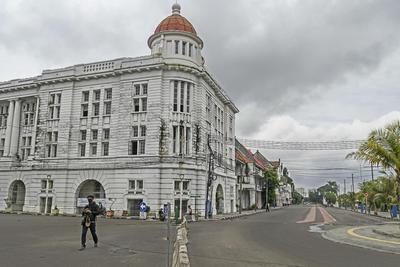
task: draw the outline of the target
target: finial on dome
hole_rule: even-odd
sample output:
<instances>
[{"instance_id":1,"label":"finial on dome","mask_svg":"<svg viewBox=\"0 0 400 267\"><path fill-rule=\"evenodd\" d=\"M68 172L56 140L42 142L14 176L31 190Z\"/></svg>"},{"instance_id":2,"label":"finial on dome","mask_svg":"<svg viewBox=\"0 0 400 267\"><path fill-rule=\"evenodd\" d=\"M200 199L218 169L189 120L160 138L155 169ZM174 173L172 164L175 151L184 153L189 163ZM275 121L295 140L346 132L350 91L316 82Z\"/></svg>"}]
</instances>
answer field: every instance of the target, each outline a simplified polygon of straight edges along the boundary
<instances>
[{"instance_id":1,"label":"finial on dome","mask_svg":"<svg viewBox=\"0 0 400 267\"><path fill-rule=\"evenodd\" d=\"M181 10L181 6L177 3L175 3L174 5L173 3L172 10L172 14L177 14L179 15Z\"/></svg>"}]
</instances>

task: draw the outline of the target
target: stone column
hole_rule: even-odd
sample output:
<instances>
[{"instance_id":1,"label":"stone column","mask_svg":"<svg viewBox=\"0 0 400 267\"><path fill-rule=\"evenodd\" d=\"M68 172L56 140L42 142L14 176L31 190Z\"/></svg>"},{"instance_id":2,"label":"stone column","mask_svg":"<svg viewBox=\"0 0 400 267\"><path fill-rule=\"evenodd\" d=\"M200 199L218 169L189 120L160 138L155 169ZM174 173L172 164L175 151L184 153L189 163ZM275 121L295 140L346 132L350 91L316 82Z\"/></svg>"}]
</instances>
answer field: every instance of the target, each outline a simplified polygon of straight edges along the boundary
<instances>
[{"instance_id":1,"label":"stone column","mask_svg":"<svg viewBox=\"0 0 400 267\"><path fill-rule=\"evenodd\" d=\"M15 156L18 152L18 144L20 128L21 108L21 100L16 100L15 103L15 107L14 114L12 131L11 138L10 152L10 156Z\"/></svg>"},{"instance_id":2,"label":"stone column","mask_svg":"<svg viewBox=\"0 0 400 267\"><path fill-rule=\"evenodd\" d=\"M35 155L36 142L37 136L37 128L38 122L39 110L40 100L38 95L36 98L35 116L34 123L34 127L32 133L32 138L31 151L31 155Z\"/></svg>"},{"instance_id":3,"label":"stone column","mask_svg":"<svg viewBox=\"0 0 400 267\"><path fill-rule=\"evenodd\" d=\"M4 150L4 156L9 156L11 139L13 122L14 110L15 101L10 99L8 109L7 123L6 130L6 134Z\"/></svg>"}]
</instances>

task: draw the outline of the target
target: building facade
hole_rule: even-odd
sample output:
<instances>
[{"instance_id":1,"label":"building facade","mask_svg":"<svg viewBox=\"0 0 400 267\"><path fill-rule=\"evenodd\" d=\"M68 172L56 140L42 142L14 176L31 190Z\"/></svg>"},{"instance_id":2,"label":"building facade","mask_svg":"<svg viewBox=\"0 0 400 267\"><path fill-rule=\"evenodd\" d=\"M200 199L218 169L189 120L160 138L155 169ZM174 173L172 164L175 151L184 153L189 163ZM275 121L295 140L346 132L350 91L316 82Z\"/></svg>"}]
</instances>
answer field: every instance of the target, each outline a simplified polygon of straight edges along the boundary
<instances>
[{"instance_id":1,"label":"building facade","mask_svg":"<svg viewBox=\"0 0 400 267\"><path fill-rule=\"evenodd\" d=\"M214 154L213 181L209 191L213 213L236 212L235 141L235 115L238 110L226 93L205 68L202 54L203 42L190 22L180 14L180 6L175 4L171 15L162 21L147 41L152 55L135 58L122 58L44 71L39 76L0 83L0 210L11 209L16 211L47 212L56 207L63 213L78 213L87 194L92 194L110 209L126 211L132 216L138 213L139 205L143 200L154 212L169 201L175 209L182 195L184 212L189 204L198 214L204 214L210 154Z\"/></svg>"}]
</instances>

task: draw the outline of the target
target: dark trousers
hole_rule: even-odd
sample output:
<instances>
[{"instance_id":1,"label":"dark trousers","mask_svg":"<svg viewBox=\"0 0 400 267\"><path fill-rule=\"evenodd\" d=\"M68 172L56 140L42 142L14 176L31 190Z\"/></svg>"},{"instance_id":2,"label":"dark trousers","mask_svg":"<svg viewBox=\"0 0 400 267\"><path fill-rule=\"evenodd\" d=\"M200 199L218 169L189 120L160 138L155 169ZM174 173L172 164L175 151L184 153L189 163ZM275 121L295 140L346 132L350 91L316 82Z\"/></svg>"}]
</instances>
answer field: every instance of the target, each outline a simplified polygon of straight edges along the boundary
<instances>
[{"instance_id":1,"label":"dark trousers","mask_svg":"<svg viewBox=\"0 0 400 267\"><path fill-rule=\"evenodd\" d=\"M90 225L90 227L87 227L84 224L82 227L81 243L84 247L86 244L86 237L88 228L90 229L91 234L93 238L94 243L97 244L98 242L98 238L96 232L96 223L94 222L93 221Z\"/></svg>"}]
</instances>

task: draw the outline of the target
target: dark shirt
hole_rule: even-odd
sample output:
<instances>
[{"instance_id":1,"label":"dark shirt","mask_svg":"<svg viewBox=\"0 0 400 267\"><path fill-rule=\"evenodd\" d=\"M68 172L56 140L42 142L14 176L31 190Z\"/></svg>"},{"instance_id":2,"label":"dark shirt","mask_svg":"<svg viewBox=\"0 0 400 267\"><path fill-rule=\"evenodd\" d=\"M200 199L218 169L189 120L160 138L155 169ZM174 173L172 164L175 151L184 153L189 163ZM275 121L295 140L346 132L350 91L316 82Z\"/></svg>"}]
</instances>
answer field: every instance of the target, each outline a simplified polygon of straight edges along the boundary
<instances>
[{"instance_id":1,"label":"dark shirt","mask_svg":"<svg viewBox=\"0 0 400 267\"><path fill-rule=\"evenodd\" d=\"M96 217L99 213L99 207L93 200L93 202L89 204L84 207L84 211L82 212L82 216L84 216L86 215L85 210L88 209L92 212L91 213L87 215L90 217L90 221L93 222L97 221L96 220Z\"/></svg>"}]
</instances>

